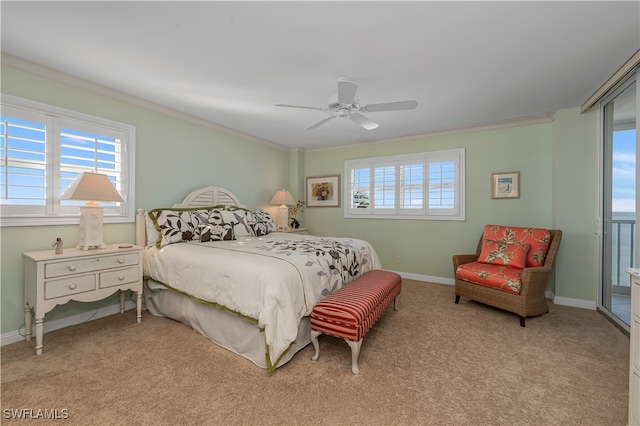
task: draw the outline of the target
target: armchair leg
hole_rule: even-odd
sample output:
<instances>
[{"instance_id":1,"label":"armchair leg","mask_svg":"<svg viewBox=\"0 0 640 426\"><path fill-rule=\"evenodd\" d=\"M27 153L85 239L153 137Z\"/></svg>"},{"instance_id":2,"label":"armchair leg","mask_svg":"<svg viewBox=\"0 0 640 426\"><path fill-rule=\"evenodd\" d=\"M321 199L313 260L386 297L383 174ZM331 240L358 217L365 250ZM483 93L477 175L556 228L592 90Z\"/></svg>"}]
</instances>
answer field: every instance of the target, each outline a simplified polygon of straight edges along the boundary
<instances>
[{"instance_id":1,"label":"armchair leg","mask_svg":"<svg viewBox=\"0 0 640 426\"><path fill-rule=\"evenodd\" d=\"M519 316L520 321L520 325L521 327L525 327L525 317Z\"/></svg>"},{"instance_id":2,"label":"armchair leg","mask_svg":"<svg viewBox=\"0 0 640 426\"><path fill-rule=\"evenodd\" d=\"M455 300L455 304L458 304L460 299L460 295L456 295Z\"/></svg>"}]
</instances>

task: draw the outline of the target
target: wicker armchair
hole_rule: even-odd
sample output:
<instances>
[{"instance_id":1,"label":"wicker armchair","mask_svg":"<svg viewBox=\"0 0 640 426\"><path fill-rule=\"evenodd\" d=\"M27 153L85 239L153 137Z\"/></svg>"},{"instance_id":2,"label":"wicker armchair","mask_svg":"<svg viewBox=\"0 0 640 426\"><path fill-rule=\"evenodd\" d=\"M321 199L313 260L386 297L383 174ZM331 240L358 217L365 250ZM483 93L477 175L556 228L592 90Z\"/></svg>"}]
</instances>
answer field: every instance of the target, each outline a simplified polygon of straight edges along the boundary
<instances>
[{"instance_id":1,"label":"wicker armchair","mask_svg":"<svg viewBox=\"0 0 640 426\"><path fill-rule=\"evenodd\" d=\"M483 242L485 238L485 233L481 236L475 254L462 254L453 256L453 261L455 281L455 303L458 304L461 296L517 314L520 319L520 325L525 328L525 318L529 316L537 316L548 312L548 308L544 293L546 286L559 246L562 235L562 230L548 230L550 236L548 248L544 260L540 259L542 266L534 267L524 267L521 271L521 284L519 294L514 294L494 288L481 285L459 278L458 268L462 265L469 264L478 260L480 256Z\"/></svg>"}]
</instances>

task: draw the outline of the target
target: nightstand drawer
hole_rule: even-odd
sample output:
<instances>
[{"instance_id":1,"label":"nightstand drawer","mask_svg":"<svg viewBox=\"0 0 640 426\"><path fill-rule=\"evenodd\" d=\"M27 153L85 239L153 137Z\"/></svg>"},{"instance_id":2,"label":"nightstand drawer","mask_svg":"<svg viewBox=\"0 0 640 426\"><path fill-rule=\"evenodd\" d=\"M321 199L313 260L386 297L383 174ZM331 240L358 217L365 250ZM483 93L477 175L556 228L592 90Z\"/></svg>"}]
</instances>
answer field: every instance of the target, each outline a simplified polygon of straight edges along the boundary
<instances>
[{"instance_id":1,"label":"nightstand drawer","mask_svg":"<svg viewBox=\"0 0 640 426\"><path fill-rule=\"evenodd\" d=\"M94 290L96 286L95 281L95 275L83 275L81 276L76 276L64 279L49 281L45 282L45 299L51 299Z\"/></svg>"},{"instance_id":2,"label":"nightstand drawer","mask_svg":"<svg viewBox=\"0 0 640 426\"><path fill-rule=\"evenodd\" d=\"M87 259L78 259L65 261L61 262L49 263L45 265L45 278L49 278L68 275L95 271L138 264L138 253L128 253L120 255L103 256Z\"/></svg>"},{"instance_id":3,"label":"nightstand drawer","mask_svg":"<svg viewBox=\"0 0 640 426\"><path fill-rule=\"evenodd\" d=\"M134 268L129 268L115 271L111 271L100 273L99 284L99 288L106 288L120 285L133 282L137 282L139 279L139 267L132 267Z\"/></svg>"}]
</instances>

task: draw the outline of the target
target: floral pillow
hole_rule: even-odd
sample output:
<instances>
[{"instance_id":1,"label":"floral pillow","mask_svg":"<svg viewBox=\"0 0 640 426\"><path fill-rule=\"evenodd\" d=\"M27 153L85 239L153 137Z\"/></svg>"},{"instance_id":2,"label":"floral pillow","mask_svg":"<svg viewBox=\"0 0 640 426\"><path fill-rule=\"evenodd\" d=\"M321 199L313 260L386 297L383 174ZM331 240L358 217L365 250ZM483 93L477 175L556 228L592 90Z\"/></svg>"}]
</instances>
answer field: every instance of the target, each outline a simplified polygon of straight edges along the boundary
<instances>
[{"instance_id":1,"label":"floral pillow","mask_svg":"<svg viewBox=\"0 0 640 426\"><path fill-rule=\"evenodd\" d=\"M234 239L240 237L251 237L255 235L252 226L255 222L254 216L250 211L242 209L235 209L231 211L222 211L222 217L225 224L229 224L233 227Z\"/></svg>"},{"instance_id":2,"label":"floral pillow","mask_svg":"<svg viewBox=\"0 0 640 426\"><path fill-rule=\"evenodd\" d=\"M200 216L200 224L198 230L199 238L200 242L217 241L223 241L234 240L233 225L225 223L223 215L224 210L216 209L206 210L206 212Z\"/></svg>"},{"instance_id":3,"label":"floral pillow","mask_svg":"<svg viewBox=\"0 0 640 426\"><path fill-rule=\"evenodd\" d=\"M527 255L530 249L530 244L524 243L509 243L498 241L488 240L484 239L482 243L481 252L477 262L505 266L522 269L526 264Z\"/></svg>"},{"instance_id":4,"label":"floral pillow","mask_svg":"<svg viewBox=\"0 0 640 426\"><path fill-rule=\"evenodd\" d=\"M214 224L202 224L200 228L200 242L219 241L226 241L235 240L233 228L230 224L212 225Z\"/></svg>"},{"instance_id":5,"label":"floral pillow","mask_svg":"<svg viewBox=\"0 0 640 426\"><path fill-rule=\"evenodd\" d=\"M509 226L493 225L485 225L483 238L495 241L502 241L508 243L517 243L530 244L531 247L527 256L526 266L531 267L543 266L550 241L550 233L547 229L541 228L530 228Z\"/></svg>"},{"instance_id":6,"label":"floral pillow","mask_svg":"<svg viewBox=\"0 0 640 426\"><path fill-rule=\"evenodd\" d=\"M153 222L159 234L158 239L156 242L156 247L161 248L166 245L180 242L197 240L199 235L198 229L200 225L201 221L200 217L207 212L207 210L197 209L154 209L149 212L149 216Z\"/></svg>"},{"instance_id":7,"label":"floral pillow","mask_svg":"<svg viewBox=\"0 0 640 426\"><path fill-rule=\"evenodd\" d=\"M275 223L273 219L269 213L261 211L256 211L252 213L254 214L253 231L255 236L264 236L268 234L277 230Z\"/></svg>"}]
</instances>

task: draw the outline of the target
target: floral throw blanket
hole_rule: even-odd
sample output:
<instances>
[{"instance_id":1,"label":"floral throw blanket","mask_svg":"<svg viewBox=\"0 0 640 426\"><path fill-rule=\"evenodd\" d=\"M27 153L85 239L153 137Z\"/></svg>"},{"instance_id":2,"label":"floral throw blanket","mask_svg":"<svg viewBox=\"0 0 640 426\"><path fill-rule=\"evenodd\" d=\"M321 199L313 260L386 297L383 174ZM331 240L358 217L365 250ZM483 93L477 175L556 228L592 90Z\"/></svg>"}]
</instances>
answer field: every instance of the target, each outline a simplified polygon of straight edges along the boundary
<instances>
[{"instance_id":1,"label":"floral throw blanket","mask_svg":"<svg viewBox=\"0 0 640 426\"><path fill-rule=\"evenodd\" d=\"M317 288L322 290L321 294L323 298L349 283L354 279L362 274L362 269L371 270L367 267L371 260L371 253L370 246L361 241L357 245L355 240L342 240L319 238L321 239L285 240L270 240L264 241L264 245L258 245L257 250L263 250L267 253L271 253L281 256L300 256L304 261L304 268L311 269L320 282Z\"/></svg>"},{"instance_id":2,"label":"floral throw blanket","mask_svg":"<svg viewBox=\"0 0 640 426\"><path fill-rule=\"evenodd\" d=\"M284 233L273 233L263 237L249 237L231 241L189 242L169 245L159 249L153 247L145 250L144 269L145 275L195 299L220 306L243 317L255 320L264 332L267 348L267 363L269 371L275 369L280 358L295 340L302 317L310 315L314 305L325 297L370 270L381 269L381 263L373 247L367 241L350 238L326 238Z\"/></svg>"}]
</instances>

